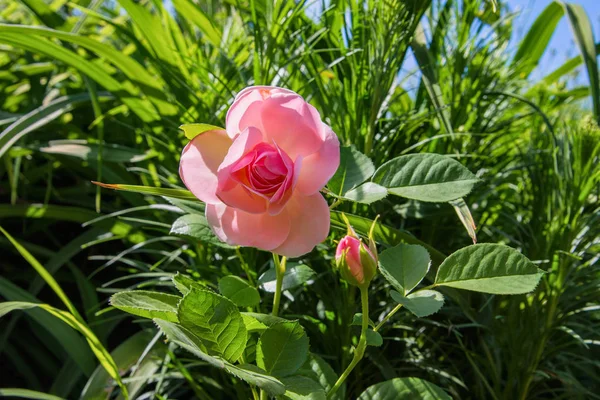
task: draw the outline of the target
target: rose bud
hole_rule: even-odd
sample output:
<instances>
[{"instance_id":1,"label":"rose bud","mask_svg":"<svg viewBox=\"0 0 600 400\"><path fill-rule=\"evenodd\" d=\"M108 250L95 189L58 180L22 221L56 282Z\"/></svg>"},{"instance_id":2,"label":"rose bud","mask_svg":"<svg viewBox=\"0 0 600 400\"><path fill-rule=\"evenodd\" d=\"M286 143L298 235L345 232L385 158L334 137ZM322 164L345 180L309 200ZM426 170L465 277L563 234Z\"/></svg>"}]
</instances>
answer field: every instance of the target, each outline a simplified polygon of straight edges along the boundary
<instances>
[{"instance_id":1,"label":"rose bud","mask_svg":"<svg viewBox=\"0 0 600 400\"><path fill-rule=\"evenodd\" d=\"M346 235L339 243L336 252L336 265L343 279L349 283L356 286L368 286L370 282L376 274L377 270L377 258L369 248L357 238L351 235Z\"/></svg>"}]
</instances>

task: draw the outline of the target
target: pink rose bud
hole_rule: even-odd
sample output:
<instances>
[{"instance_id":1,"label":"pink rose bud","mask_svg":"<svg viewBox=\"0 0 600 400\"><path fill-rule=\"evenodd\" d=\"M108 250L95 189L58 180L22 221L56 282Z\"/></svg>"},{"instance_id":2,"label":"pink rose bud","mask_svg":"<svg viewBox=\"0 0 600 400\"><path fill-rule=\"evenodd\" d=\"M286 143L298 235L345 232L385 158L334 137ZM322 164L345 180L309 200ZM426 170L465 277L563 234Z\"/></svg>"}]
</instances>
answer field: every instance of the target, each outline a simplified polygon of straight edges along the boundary
<instances>
[{"instance_id":1,"label":"pink rose bud","mask_svg":"<svg viewBox=\"0 0 600 400\"><path fill-rule=\"evenodd\" d=\"M357 238L347 234L339 243L336 252L336 265L343 279L352 285L359 286L368 285L376 274L377 270L377 261L376 257L369 248Z\"/></svg>"},{"instance_id":2,"label":"pink rose bud","mask_svg":"<svg viewBox=\"0 0 600 400\"><path fill-rule=\"evenodd\" d=\"M339 141L332 129L322 121L318 111L295 92L277 87L257 86L247 88L238 93L226 116L226 129L206 131L197 136L184 148L180 163L180 175L185 185L197 198L206 203L206 217L214 233L228 244L254 247L289 257L296 257L308 253L318 244L325 240L329 232L330 218L328 204L320 192L338 168L340 158Z\"/></svg>"}]
</instances>

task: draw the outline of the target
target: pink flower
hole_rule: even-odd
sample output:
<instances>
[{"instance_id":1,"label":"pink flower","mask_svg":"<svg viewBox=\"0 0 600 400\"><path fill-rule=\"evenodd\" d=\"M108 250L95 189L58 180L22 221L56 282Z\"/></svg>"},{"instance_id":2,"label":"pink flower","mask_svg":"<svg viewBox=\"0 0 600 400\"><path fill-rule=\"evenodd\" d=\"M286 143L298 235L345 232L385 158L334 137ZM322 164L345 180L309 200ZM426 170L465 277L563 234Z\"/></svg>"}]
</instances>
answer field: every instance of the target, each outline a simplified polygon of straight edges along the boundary
<instances>
[{"instance_id":1,"label":"pink flower","mask_svg":"<svg viewBox=\"0 0 600 400\"><path fill-rule=\"evenodd\" d=\"M377 261L371 250L357 238L353 236L347 235L340 241L336 250L336 264L343 278L349 283L358 286L366 284L368 285L377 272Z\"/></svg>"},{"instance_id":2,"label":"pink flower","mask_svg":"<svg viewBox=\"0 0 600 400\"><path fill-rule=\"evenodd\" d=\"M226 130L211 130L198 135L184 148L180 163L180 176L190 191L206 204L206 217L214 232L220 239L230 244L255 247L289 257L296 257L307 253L328 236L330 221L328 204L319 192L333 175L339 164L339 142L335 133L321 119L318 111L297 94L289 90L275 87L258 86L245 88L237 96L226 117Z\"/></svg>"}]
</instances>

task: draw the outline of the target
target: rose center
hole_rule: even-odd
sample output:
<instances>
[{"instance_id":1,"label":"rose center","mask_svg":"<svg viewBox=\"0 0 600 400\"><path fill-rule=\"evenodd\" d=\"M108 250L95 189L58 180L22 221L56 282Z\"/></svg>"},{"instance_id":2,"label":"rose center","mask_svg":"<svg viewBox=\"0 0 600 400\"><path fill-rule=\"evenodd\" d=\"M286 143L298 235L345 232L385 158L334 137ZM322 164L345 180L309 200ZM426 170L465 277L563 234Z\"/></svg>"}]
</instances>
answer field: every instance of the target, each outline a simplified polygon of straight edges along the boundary
<instances>
[{"instance_id":1,"label":"rose center","mask_svg":"<svg viewBox=\"0 0 600 400\"><path fill-rule=\"evenodd\" d=\"M287 154L275 146L265 143L260 143L238 161L232 168L232 177L241 184L248 190L263 197L270 199L278 193L287 189L290 181L289 177L293 176L293 163Z\"/></svg>"}]
</instances>

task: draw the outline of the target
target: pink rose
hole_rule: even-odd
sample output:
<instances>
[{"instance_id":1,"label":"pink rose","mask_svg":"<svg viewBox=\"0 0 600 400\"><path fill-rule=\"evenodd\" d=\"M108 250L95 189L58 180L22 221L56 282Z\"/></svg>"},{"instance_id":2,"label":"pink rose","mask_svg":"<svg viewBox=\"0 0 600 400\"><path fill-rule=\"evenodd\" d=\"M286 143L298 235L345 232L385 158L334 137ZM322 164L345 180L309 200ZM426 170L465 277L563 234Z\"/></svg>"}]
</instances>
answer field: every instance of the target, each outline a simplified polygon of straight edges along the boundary
<instances>
[{"instance_id":1,"label":"pink rose","mask_svg":"<svg viewBox=\"0 0 600 400\"><path fill-rule=\"evenodd\" d=\"M336 265L344 279L349 283L358 286L366 284L368 285L375 275L377 271L377 259L369 248L357 238L353 236L347 235L340 241L336 250Z\"/></svg>"},{"instance_id":2,"label":"pink rose","mask_svg":"<svg viewBox=\"0 0 600 400\"><path fill-rule=\"evenodd\" d=\"M245 88L237 96L226 117L226 130L211 130L198 135L184 148L180 163L180 176L190 191L206 204L206 217L214 232L220 239L230 244L255 247L289 257L296 257L309 252L328 236L330 221L328 204L319 192L333 175L339 164L339 140L329 126L322 122L318 111L297 94L289 90L275 87L259 86Z\"/></svg>"}]
</instances>

